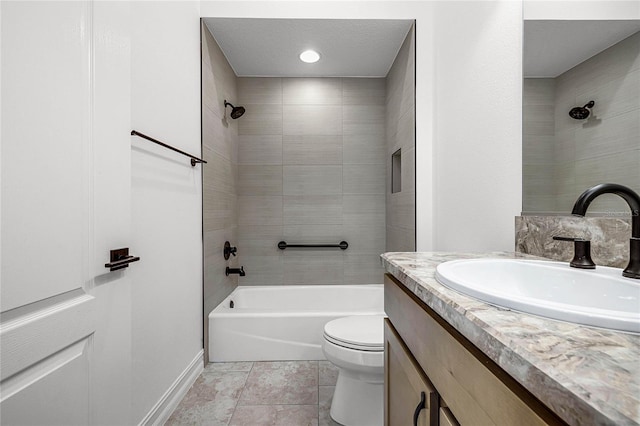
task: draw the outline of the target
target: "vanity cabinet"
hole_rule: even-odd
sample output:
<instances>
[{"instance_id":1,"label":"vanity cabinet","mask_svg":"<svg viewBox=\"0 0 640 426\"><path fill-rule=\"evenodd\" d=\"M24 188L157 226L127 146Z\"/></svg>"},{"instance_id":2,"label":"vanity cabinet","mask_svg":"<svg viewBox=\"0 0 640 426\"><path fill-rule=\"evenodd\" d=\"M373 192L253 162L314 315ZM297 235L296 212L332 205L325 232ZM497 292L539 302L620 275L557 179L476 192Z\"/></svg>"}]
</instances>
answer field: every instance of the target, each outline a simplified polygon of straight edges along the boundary
<instances>
[{"instance_id":1,"label":"vanity cabinet","mask_svg":"<svg viewBox=\"0 0 640 426\"><path fill-rule=\"evenodd\" d=\"M427 406L419 416L420 425L553 425L565 423L469 341L390 274L386 274L384 288L385 308L388 318L385 323L385 426L413 425L413 413L420 399L421 392L425 392Z\"/></svg>"},{"instance_id":2,"label":"vanity cabinet","mask_svg":"<svg viewBox=\"0 0 640 426\"><path fill-rule=\"evenodd\" d=\"M438 426L438 396L433 386L390 324L386 318L384 331L385 339L385 425L394 425ZM389 410L390 406L394 410Z\"/></svg>"}]
</instances>

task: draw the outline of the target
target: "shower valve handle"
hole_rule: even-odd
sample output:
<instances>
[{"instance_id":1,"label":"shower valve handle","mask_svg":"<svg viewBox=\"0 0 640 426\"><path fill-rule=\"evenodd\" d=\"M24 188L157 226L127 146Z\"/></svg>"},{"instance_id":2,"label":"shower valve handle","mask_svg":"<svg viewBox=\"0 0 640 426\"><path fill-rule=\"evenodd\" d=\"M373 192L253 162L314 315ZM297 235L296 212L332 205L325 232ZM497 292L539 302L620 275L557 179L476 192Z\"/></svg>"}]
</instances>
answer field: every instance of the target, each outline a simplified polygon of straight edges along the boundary
<instances>
[{"instance_id":1,"label":"shower valve handle","mask_svg":"<svg viewBox=\"0 0 640 426\"><path fill-rule=\"evenodd\" d=\"M235 258L237 251L237 247L233 246L230 245L229 241L226 241L224 245L223 253L225 261L226 260L228 260L232 254Z\"/></svg>"}]
</instances>

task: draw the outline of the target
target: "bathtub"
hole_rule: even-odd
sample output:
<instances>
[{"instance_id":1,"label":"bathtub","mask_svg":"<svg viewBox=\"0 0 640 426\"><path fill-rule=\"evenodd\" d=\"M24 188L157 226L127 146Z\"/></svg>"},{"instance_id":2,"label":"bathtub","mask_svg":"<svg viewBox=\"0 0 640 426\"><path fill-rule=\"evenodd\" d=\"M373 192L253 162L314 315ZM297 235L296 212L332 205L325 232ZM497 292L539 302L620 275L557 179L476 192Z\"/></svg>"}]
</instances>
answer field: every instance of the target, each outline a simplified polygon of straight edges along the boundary
<instances>
[{"instance_id":1,"label":"bathtub","mask_svg":"<svg viewBox=\"0 0 640 426\"><path fill-rule=\"evenodd\" d=\"M384 313L382 283L373 285L263 286L239 286L219 305L209 315L209 358L210 362L235 361L314 360L325 360L321 347L324 326L328 321L345 316L380 314Z\"/></svg>"}]
</instances>

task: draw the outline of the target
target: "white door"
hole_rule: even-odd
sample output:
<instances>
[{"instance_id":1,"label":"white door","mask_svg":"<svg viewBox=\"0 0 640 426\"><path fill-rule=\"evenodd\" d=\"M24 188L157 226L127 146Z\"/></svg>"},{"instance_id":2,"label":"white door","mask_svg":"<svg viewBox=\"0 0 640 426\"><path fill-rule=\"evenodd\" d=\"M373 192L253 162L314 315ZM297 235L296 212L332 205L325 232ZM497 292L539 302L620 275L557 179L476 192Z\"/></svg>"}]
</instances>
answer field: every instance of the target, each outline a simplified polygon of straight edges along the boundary
<instances>
[{"instance_id":1,"label":"white door","mask_svg":"<svg viewBox=\"0 0 640 426\"><path fill-rule=\"evenodd\" d=\"M4 425L33 424L49 425L130 424L131 379L131 283L127 269L111 272L103 265L109 261L109 250L128 246L130 240L130 66L129 5L118 2L41 2L1 1L0 6L1 30L1 197L0 368L0 423Z\"/></svg>"}]
</instances>

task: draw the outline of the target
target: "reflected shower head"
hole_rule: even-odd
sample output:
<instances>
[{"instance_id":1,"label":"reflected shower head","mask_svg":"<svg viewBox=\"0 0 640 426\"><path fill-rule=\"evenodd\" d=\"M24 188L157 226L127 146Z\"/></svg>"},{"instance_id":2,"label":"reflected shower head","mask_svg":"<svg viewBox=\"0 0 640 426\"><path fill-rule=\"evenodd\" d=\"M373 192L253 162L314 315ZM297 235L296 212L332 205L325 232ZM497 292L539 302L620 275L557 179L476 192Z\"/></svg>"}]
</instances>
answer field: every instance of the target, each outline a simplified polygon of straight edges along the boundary
<instances>
[{"instance_id":1,"label":"reflected shower head","mask_svg":"<svg viewBox=\"0 0 640 426\"><path fill-rule=\"evenodd\" d=\"M224 103L225 109L225 111L227 106L231 106L232 110L230 115L232 119L237 119L241 117L245 112L245 108L241 106L235 107L231 104L225 100Z\"/></svg>"},{"instance_id":2,"label":"reflected shower head","mask_svg":"<svg viewBox=\"0 0 640 426\"><path fill-rule=\"evenodd\" d=\"M572 118L580 120L588 118L590 114L590 110L595 104L596 103L592 100L582 107L575 107L570 110L569 114Z\"/></svg>"}]
</instances>

